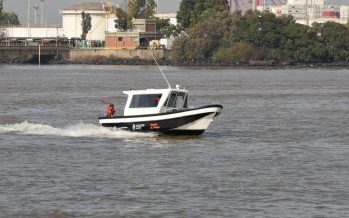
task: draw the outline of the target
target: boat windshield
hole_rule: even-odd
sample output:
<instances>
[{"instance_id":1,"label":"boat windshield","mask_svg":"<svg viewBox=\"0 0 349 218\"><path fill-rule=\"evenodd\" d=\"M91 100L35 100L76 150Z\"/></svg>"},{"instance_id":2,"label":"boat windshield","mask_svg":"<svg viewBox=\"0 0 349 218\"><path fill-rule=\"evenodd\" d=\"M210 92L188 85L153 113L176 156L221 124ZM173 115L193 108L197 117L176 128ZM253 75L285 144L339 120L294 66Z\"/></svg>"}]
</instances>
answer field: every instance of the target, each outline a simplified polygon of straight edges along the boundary
<instances>
[{"instance_id":1,"label":"boat windshield","mask_svg":"<svg viewBox=\"0 0 349 218\"><path fill-rule=\"evenodd\" d=\"M165 105L166 105L167 108L187 108L187 94L183 92L179 92L173 91L175 92L171 92L171 93Z\"/></svg>"},{"instance_id":2,"label":"boat windshield","mask_svg":"<svg viewBox=\"0 0 349 218\"><path fill-rule=\"evenodd\" d=\"M160 94L148 94L146 95L134 95L131 102L130 107L131 108L146 108L157 107L162 95Z\"/></svg>"}]
</instances>

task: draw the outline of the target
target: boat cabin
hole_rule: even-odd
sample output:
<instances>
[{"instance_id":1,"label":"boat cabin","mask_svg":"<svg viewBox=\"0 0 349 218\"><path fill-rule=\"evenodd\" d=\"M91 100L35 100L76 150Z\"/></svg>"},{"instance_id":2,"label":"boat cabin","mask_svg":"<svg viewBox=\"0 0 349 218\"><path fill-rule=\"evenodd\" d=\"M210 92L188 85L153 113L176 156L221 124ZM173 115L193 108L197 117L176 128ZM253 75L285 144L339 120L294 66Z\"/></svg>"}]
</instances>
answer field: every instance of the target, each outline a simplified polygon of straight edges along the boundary
<instances>
[{"instance_id":1,"label":"boat cabin","mask_svg":"<svg viewBox=\"0 0 349 218\"><path fill-rule=\"evenodd\" d=\"M137 90L123 91L124 94L129 95L124 109L124 116L130 116L145 115L156 114L174 111L182 110L188 107L188 91L178 86L176 88L166 89L157 89Z\"/></svg>"}]
</instances>

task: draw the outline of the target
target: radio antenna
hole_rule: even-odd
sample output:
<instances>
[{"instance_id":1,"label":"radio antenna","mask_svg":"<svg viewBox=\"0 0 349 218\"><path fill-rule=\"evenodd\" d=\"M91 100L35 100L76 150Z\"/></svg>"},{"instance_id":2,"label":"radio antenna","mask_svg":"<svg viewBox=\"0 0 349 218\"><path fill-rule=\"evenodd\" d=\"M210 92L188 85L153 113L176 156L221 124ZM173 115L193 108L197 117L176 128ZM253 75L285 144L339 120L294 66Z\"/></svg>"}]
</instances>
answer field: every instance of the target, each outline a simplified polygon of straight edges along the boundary
<instances>
[{"instance_id":1,"label":"radio antenna","mask_svg":"<svg viewBox=\"0 0 349 218\"><path fill-rule=\"evenodd\" d=\"M150 51L151 55L152 55L153 59L158 67L158 68L162 74L162 75L167 83L168 84L168 88L171 89L171 86L165 75L162 70L154 56L152 52L153 51Z\"/></svg>"}]
</instances>

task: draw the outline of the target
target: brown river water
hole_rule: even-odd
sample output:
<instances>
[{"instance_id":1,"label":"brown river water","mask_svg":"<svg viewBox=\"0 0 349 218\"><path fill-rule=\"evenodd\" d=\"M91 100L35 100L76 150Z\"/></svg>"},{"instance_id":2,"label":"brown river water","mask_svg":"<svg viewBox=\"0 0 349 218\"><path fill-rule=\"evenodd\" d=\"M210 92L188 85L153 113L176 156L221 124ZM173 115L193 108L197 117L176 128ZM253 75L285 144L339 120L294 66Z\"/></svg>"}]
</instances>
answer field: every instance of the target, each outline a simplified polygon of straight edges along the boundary
<instances>
[{"instance_id":1,"label":"brown river water","mask_svg":"<svg viewBox=\"0 0 349 218\"><path fill-rule=\"evenodd\" d=\"M108 103L114 103L118 112L122 112L125 99L122 90L168 87L155 66L33 66L0 65L0 217L196 217L349 217L349 69L239 69L221 68L217 69L162 67L172 85L179 84L190 90L189 105L223 104L224 110L203 135L194 137L168 136L105 129L99 126L97 118Z\"/></svg>"}]
</instances>

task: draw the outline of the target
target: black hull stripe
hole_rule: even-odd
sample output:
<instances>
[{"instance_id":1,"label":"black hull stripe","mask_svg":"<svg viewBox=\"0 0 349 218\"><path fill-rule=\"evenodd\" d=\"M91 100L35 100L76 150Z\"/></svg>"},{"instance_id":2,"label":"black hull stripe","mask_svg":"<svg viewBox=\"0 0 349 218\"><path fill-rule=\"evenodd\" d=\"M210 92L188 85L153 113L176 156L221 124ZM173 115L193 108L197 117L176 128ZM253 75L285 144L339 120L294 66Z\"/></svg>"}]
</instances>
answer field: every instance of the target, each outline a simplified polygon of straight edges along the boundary
<instances>
[{"instance_id":1,"label":"black hull stripe","mask_svg":"<svg viewBox=\"0 0 349 218\"><path fill-rule=\"evenodd\" d=\"M213 113L211 112L208 113L198 114L189 116L170 119L162 120L155 120L143 122L139 122L119 123L102 123L103 128L104 127L113 127L120 128L133 131L140 131L145 132L143 131L160 132L164 132L164 133L177 128L193 122L211 114ZM204 130L205 129L201 130L197 130L203 132Z\"/></svg>"}]
</instances>

